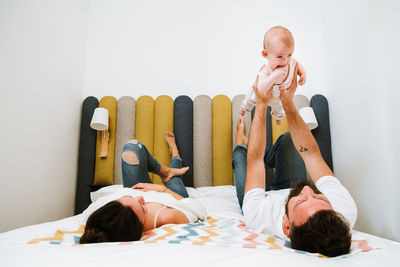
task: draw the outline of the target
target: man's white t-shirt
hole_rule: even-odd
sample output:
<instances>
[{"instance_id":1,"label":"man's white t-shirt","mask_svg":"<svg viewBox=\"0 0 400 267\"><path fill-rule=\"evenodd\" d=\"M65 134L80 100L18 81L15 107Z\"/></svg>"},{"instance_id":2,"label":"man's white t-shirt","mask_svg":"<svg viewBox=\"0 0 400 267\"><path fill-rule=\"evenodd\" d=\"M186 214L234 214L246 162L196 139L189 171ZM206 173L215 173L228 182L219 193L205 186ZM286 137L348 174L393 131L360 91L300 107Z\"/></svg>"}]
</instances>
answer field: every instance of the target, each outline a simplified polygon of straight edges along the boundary
<instances>
[{"instance_id":1,"label":"man's white t-shirt","mask_svg":"<svg viewBox=\"0 0 400 267\"><path fill-rule=\"evenodd\" d=\"M285 211L285 204L290 191L290 189L285 189L265 192L265 190L261 188L254 188L245 194L242 208L245 219L246 226L255 231L274 236L285 240L289 240L285 235L282 228L282 222ZM357 215L357 208L355 202L346 188L342 185L338 179L332 176L323 176L316 182L316 186L330 202L334 210L344 216L352 229L356 221Z\"/></svg>"}]
</instances>

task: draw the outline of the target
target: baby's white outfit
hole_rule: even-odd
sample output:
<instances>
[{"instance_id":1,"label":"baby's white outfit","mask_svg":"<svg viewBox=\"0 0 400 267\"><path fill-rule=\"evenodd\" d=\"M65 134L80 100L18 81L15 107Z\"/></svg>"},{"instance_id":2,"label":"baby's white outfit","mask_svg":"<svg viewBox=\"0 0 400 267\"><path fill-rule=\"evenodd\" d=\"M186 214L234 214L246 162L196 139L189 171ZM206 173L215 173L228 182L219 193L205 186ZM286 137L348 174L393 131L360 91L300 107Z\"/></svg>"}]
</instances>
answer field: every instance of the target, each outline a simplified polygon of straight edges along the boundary
<instances>
[{"instance_id":1,"label":"baby's white outfit","mask_svg":"<svg viewBox=\"0 0 400 267\"><path fill-rule=\"evenodd\" d=\"M280 98L280 92L279 87L284 85L285 89L289 88L293 80L296 63L296 60L292 57L289 64L289 69L288 76L282 84L274 85L272 91L272 98L268 104L271 106L271 113L272 117L276 120L281 120L285 115L285 114ZM243 100L241 108L246 111L250 112L256 103L257 99L255 93L253 89L251 89L245 99ZM258 84L259 89L261 83L262 85L269 76L264 72L259 72L258 77L259 77ZM279 69L274 71L280 71Z\"/></svg>"}]
</instances>

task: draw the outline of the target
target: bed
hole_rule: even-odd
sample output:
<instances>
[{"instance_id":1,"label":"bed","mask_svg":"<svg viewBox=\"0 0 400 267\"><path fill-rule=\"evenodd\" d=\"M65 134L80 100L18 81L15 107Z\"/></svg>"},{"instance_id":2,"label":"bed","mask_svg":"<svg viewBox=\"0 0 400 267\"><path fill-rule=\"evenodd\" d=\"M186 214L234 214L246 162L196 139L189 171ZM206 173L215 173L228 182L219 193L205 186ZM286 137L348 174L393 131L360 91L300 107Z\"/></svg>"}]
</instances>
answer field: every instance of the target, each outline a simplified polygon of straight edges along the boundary
<instances>
[{"instance_id":1,"label":"bed","mask_svg":"<svg viewBox=\"0 0 400 267\"><path fill-rule=\"evenodd\" d=\"M171 225L165 225L160 228L145 233L141 241L121 243L106 243L79 245L79 238L83 231L82 214L56 221L26 227L0 234L0 266L159 266L249 266L267 265L274 266L320 266L324 265L335 266L399 266L400 260L400 244L361 232L353 231L352 249L350 254L334 258L326 258L317 254L310 254L299 251L292 250L288 244L276 238L253 232L245 228L242 215L236 199L236 194L234 186L214 186L216 187L187 188L190 196L202 202L208 209L208 221L193 224ZM102 188L94 198L112 192L122 185L115 185Z\"/></svg>"},{"instance_id":2,"label":"bed","mask_svg":"<svg viewBox=\"0 0 400 267\"><path fill-rule=\"evenodd\" d=\"M155 100L146 96L135 100L129 97L123 97L118 100L108 97L102 98L99 103L94 97L86 98L82 106L82 117L76 199L75 208L76 215L61 220L24 227L0 234L0 266L180 266L254 266L270 264L272 266L400 266L400 243L353 230L351 253L333 258L291 249L288 243L275 237L254 232L246 228L236 195L230 161L235 133L236 112L243 96L234 97L232 101L227 96L219 96L213 99L203 95L193 100L183 95L174 100L166 95ZM146 232L140 241L133 242L88 244L80 245L79 239L84 230L84 211L90 203L121 188L121 178L117 163L120 159L120 146L127 140L135 137L145 143L156 156L168 165L168 152L162 140L166 129L175 131L178 146L187 166L191 166L191 170L184 179L189 195L207 206L208 216L206 221L190 224L168 225ZM312 131L321 149L325 161L333 168L330 146L329 113L327 102L323 96L317 95L308 103L314 110L319 126ZM100 136L88 126L94 110L98 105L110 109L110 134L109 153L106 159L98 157ZM271 146L279 134L287 130L284 120L278 128L269 115L267 125L267 146ZM251 123L251 116L249 113L245 119L247 129ZM267 183L271 174L274 170L267 170ZM156 177L152 177L154 183L159 182Z\"/></svg>"}]
</instances>

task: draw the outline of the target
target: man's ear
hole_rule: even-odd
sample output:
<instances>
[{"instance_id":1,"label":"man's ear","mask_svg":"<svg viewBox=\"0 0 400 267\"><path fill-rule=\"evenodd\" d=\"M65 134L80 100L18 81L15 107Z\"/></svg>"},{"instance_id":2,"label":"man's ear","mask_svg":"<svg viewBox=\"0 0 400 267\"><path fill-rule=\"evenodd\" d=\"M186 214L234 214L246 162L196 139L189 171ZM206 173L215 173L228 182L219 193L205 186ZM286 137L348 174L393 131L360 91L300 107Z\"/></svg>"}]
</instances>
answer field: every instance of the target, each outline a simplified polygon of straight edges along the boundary
<instances>
[{"instance_id":1,"label":"man's ear","mask_svg":"<svg viewBox=\"0 0 400 267\"><path fill-rule=\"evenodd\" d=\"M289 238L290 238L290 225L289 220L287 216L287 214L285 214L283 218L282 225L283 231L285 235Z\"/></svg>"},{"instance_id":2,"label":"man's ear","mask_svg":"<svg viewBox=\"0 0 400 267\"><path fill-rule=\"evenodd\" d=\"M268 53L267 52L267 51L263 49L262 51L262 55L265 59L266 58Z\"/></svg>"}]
</instances>

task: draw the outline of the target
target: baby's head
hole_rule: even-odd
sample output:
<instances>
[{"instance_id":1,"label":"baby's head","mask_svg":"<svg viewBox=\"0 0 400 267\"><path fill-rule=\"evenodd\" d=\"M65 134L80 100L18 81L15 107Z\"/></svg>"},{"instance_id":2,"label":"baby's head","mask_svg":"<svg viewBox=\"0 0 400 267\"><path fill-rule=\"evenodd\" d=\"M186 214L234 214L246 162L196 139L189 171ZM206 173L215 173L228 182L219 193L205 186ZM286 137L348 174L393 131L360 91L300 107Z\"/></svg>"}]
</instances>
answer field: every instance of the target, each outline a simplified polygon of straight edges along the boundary
<instances>
[{"instance_id":1,"label":"baby's head","mask_svg":"<svg viewBox=\"0 0 400 267\"><path fill-rule=\"evenodd\" d=\"M282 67L287 65L290 61L290 59L294 50L294 40L291 32L287 29L281 26L278 26L271 28L265 33L264 40L264 48L262 52L263 57L267 58L270 65L273 70L278 67Z\"/></svg>"}]
</instances>

